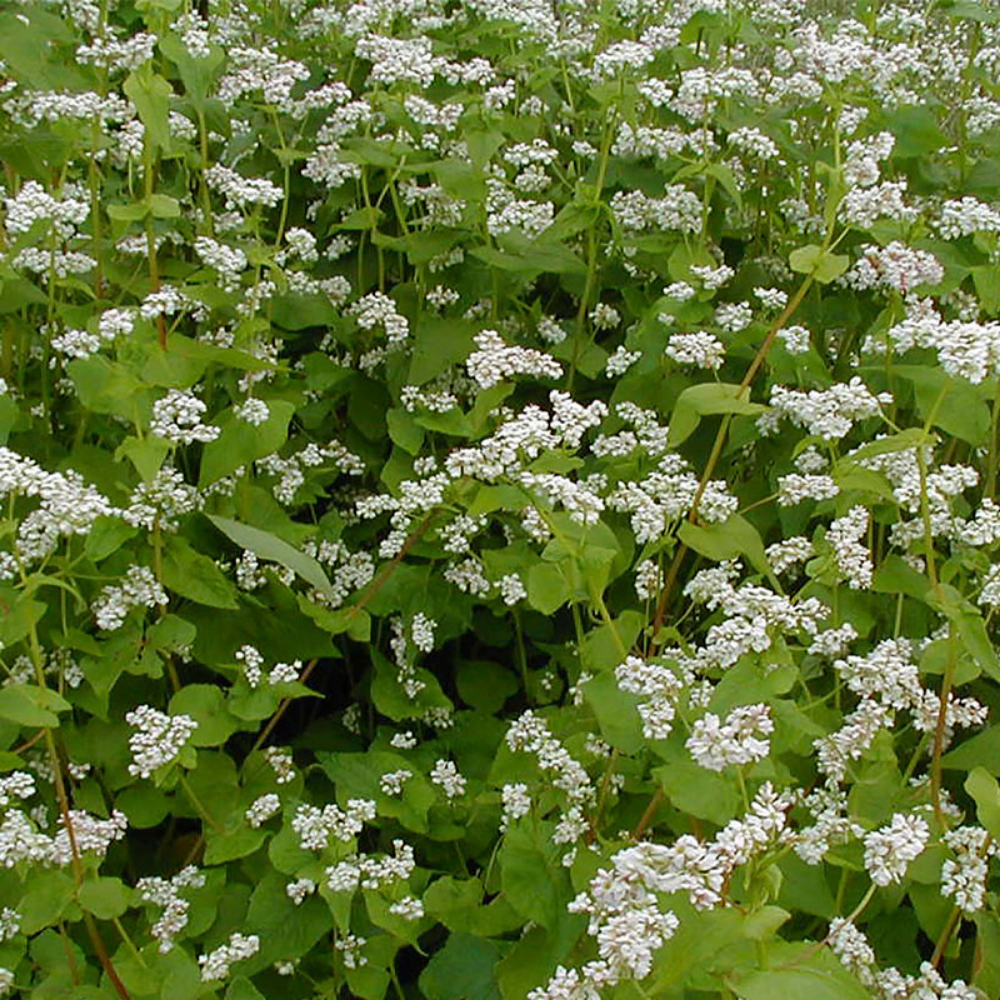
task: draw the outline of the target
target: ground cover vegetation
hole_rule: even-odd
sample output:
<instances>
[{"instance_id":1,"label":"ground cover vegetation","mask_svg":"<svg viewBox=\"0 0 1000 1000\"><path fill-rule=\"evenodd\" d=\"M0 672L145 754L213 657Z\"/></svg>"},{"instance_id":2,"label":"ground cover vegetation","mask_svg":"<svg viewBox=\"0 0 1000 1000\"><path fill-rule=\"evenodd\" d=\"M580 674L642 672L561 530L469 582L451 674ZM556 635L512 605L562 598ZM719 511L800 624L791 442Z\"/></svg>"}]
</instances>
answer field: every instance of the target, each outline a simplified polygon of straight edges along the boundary
<instances>
[{"instance_id":1,"label":"ground cover vegetation","mask_svg":"<svg viewBox=\"0 0 1000 1000\"><path fill-rule=\"evenodd\" d=\"M451 1000L998 998L1000 925L994 856L1000 843L1000 664L996 650L1000 533L1000 7L961 0L820 7L801 0L246 0L64 0L0 5L0 664L0 993L43 998L343 997Z\"/></svg>"}]
</instances>

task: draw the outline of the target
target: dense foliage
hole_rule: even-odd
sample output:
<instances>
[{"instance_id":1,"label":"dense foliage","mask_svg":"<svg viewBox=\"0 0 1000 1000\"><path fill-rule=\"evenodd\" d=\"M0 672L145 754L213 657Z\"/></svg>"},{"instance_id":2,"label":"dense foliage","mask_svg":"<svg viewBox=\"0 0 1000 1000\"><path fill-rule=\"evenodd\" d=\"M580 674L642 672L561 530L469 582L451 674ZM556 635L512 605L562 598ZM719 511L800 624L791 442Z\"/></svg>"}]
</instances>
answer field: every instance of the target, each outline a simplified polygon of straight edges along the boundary
<instances>
[{"instance_id":1,"label":"dense foliage","mask_svg":"<svg viewBox=\"0 0 1000 1000\"><path fill-rule=\"evenodd\" d=\"M994 859L1000 840L1000 666L995 645L1000 546L1000 7L961 0L820 7L805 0L218 0L38 0L0 4L0 498L0 992L42 998L344 997L449 1000L992 998L1000 997L1000 920Z\"/></svg>"}]
</instances>

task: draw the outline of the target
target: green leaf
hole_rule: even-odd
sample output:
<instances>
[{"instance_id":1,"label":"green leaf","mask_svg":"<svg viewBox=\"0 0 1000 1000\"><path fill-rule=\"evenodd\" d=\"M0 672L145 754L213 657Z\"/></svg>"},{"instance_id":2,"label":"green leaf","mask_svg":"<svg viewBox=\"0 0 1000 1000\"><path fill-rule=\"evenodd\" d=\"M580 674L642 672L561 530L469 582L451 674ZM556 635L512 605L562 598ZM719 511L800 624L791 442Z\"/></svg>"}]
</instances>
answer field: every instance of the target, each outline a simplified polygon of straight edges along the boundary
<instances>
[{"instance_id":1,"label":"green leaf","mask_svg":"<svg viewBox=\"0 0 1000 1000\"><path fill-rule=\"evenodd\" d=\"M968 775L963 787L976 803L977 809L977 817L981 825L996 838L1000 839L1000 788L996 779L983 766L975 766Z\"/></svg>"},{"instance_id":2,"label":"green leaf","mask_svg":"<svg viewBox=\"0 0 1000 1000\"><path fill-rule=\"evenodd\" d=\"M115 808L121 810L128 819L130 826L141 829L145 829L157 826L167 817L171 809L171 802L168 796L148 782L142 782L124 789L115 799Z\"/></svg>"},{"instance_id":3,"label":"green leaf","mask_svg":"<svg viewBox=\"0 0 1000 1000\"><path fill-rule=\"evenodd\" d=\"M252 983L249 979L244 976L236 976L230 983L226 990L225 996L225 1000L265 1000L264 996Z\"/></svg>"},{"instance_id":4,"label":"green leaf","mask_svg":"<svg viewBox=\"0 0 1000 1000\"><path fill-rule=\"evenodd\" d=\"M20 929L21 933L31 936L46 927L55 925L72 904L75 886L72 877L62 871L32 872L27 891L18 904L18 910L21 918ZM76 909L77 919L80 911Z\"/></svg>"},{"instance_id":5,"label":"green leaf","mask_svg":"<svg viewBox=\"0 0 1000 1000\"><path fill-rule=\"evenodd\" d=\"M722 825L734 818L740 807L740 798L735 784L721 775L701 767L692 761L679 758L653 770L653 774L660 784L672 805L681 812Z\"/></svg>"},{"instance_id":6,"label":"green leaf","mask_svg":"<svg viewBox=\"0 0 1000 1000\"><path fill-rule=\"evenodd\" d=\"M251 526L217 515L207 515L214 525L241 548L252 551L261 559L276 562L290 570L317 589L327 594L332 593L332 587L320 564L314 559L273 534Z\"/></svg>"},{"instance_id":7,"label":"green leaf","mask_svg":"<svg viewBox=\"0 0 1000 1000\"><path fill-rule=\"evenodd\" d=\"M162 53L177 67L187 95L196 111L204 112L208 94L215 77L222 66L225 58L225 53L221 46L211 45L207 56L194 57L182 40L174 35L163 32L159 34L158 45Z\"/></svg>"},{"instance_id":8,"label":"green leaf","mask_svg":"<svg viewBox=\"0 0 1000 1000\"><path fill-rule=\"evenodd\" d=\"M420 994L428 1000L467 1000L474 997L478 1000L500 1000L500 994L493 973L493 968L503 955L504 950L500 944L465 933L452 932L443 948L436 951L419 977Z\"/></svg>"},{"instance_id":9,"label":"green leaf","mask_svg":"<svg viewBox=\"0 0 1000 1000\"><path fill-rule=\"evenodd\" d=\"M31 727L58 727L59 723L56 713L70 710L71 706L65 699L53 691L28 684L19 683L0 688L0 719Z\"/></svg>"},{"instance_id":10,"label":"green leaf","mask_svg":"<svg viewBox=\"0 0 1000 1000\"><path fill-rule=\"evenodd\" d=\"M551 824L538 824L530 821L521 821L510 827L505 834L499 856L502 889L512 907L524 917L550 929L558 925L566 904L573 895L568 875L560 860L561 848L551 840L551 831L543 829Z\"/></svg>"},{"instance_id":11,"label":"green leaf","mask_svg":"<svg viewBox=\"0 0 1000 1000\"><path fill-rule=\"evenodd\" d=\"M1000 265L993 264L973 267L971 271L979 303L989 316L996 316L1000 311Z\"/></svg>"},{"instance_id":12,"label":"green leaf","mask_svg":"<svg viewBox=\"0 0 1000 1000\"><path fill-rule=\"evenodd\" d=\"M170 536L163 555L162 581L165 586L180 596L209 607L235 610L238 606L235 586L209 557L198 552L184 539L179 536Z\"/></svg>"},{"instance_id":13,"label":"green leaf","mask_svg":"<svg viewBox=\"0 0 1000 1000\"><path fill-rule=\"evenodd\" d=\"M125 457L131 461L136 470L146 483L150 483L159 471L170 452L172 447L171 443L150 433L142 439L132 436L127 437L114 453L115 462Z\"/></svg>"},{"instance_id":14,"label":"green leaf","mask_svg":"<svg viewBox=\"0 0 1000 1000\"><path fill-rule=\"evenodd\" d=\"M818 951L805 942L781 944L771 949L771 969L752 972L737 981L727 978L727 983L736 995L744 1000L800 1000L807 997L811 1000L871 1000L871 995L826 948Z\"/></svg>"},{"instance_id":15,"label":"green leaf","mask_svg":"<svg viewBox=\"0 0 1000 1000\"><path fill-rule=\"evenodd\" d=\"M638 753L644 745L640 719L636 706L641 699L618 688L613 672L606 670L600 672L585 684L582 688L586 702L594 712L603 738L612 746L627 754Z\"/></svg>"},{"instance_id":16,"label":"green leaf","mask_svg":"<svg viewBox=\"0 0 1000 1000\"><path fill-rule=\"evenodd\" d=\"M480 247L470 250L471 255L498 269L532 275L544 273L586 275L587 269L583 261L569 248L559 245L532 244L522 240L513 239L505 241L510 250L502 250L491 247Z\"/></svg>"},{"instance_id":17,"label":"green leaf","mask_svg":"<svg viewBox=\"0 0 1000 1000\"><path fill-rule=\"evenodd\" d=\"M254 829L247 826L242 826L232 830L220 832L208 828L205 833L205 850L204 863L208 865L218 865L253 854L267 839L268 833L263 829Z\"/></svg>"},{"instance_id":18,"label":"green leaf","mask_svg":"<svg viewBox=\"0 0 1000 1000\"><path fill-rule=\"evenodd\" d=\"M502 665L486 661L461 660L457 663L456 684L460 697L469 706L492 714L500 710L508 698L519 689L518 679L511 671Z\"/></svg>"},{"instance_id":19,"label":"green leaf","mask_svg":"<svg viewBox=\"0 0 1000 1000\"><path fill-rule=\"evenodd\" d=\"M215 419L214 424L222 429L220 435L203 449L199 480L199 486L204 487L256 461L272 454L282 447L288 437L288 426L295 410L295 405L287 400L266 400L269 411L268 419L257 426L239 418L231 408Z\"/></svg>"},{"instance_id":20,"label":"green leaf","mask_svg":"<svg viewBox=\"0 0 1000 1000\"><path fill-rule=\"evenodd\" d=\"M528 600L532 607L546 615L551 615L573 596L573 589L557 564L539 562L530 567L527 576Z\"/></svg>"},{"instance_id":21,"label":"green leaf","mask_svg":"<svg viewBox=\"0 0 1000 1000\"><path fill-rule=\"evenodd\" d=\"M82 907L101 919L108 920L122 915L128 908L128 891L120 878L106 877L99 877L91 881L87 881L79 888L78 899Z\"/></svg>"},{"instance_id":22,"label":"green leaf","mask_svg":"<svg viewBox=\"0 0 1000 1000\"><path fill-rule=\"evenodd\" d=\"M12 592L0 602L3 613L0 617L0 641L5 646L10 646L28 636L33 628L41 619L47 609L47 604L33 600L26 595Z\"/></svg>"},{"instance_id":23,"label":"green leaf","mask_svg":"<svg viewBox=\"0 0 1000 1000\"><path fill-rule=\"evenodd\" d=\"M970 387L964 380L952 377L939 368L925 365L893 365L894 372L912 383L919 415L925 418L933 414L933 422L935 426L977 447L982 447L989 442L991 419L989 407L975 387Z\"/></svg>"},{"instance_id":24,"label":"green leaf","mask_svg":"<svg viewBox=\"0 0 1000 1000\"><path fill-rule=\"evenodd\" d=\"M964 741L958 746L942 756L941 763L943 768L967 771L980 765L991 773L1000 773L1000 727L993 726Z\"/></svg>"},{"instance_id":25,"label":"green leaf","mask_svg":"<svg viewBox=\"0 0 1000 1000\"><path fill-rule=\"evenodd\" d=\"M844 273L849 268L850 258L846 255L833 254L814 243L792 251L789 257L790 266L793 271L804 274L812 274L818 283L825 284L831 282Z\"/></svg>"},{"instance_id":26,"label":"green leaf","mask_svg":"<svg viewBox=\"0 0 1000 1000\"><path fill-rule=\"evenodd\" d=\"M169 125L169 100L173 93L168 80L152 72L147 63L141 69L131 72L123 84L123 91L133 102L152 142L164 150L170 150L171 140Z\"/></svg>"},{"instance_id":27,"label":"green leaf","mask_svg":"<svg viewBox=\"0 0 1000 1000\"><path fill-rule=\"evenodd\" d=\"M176 198L160 193L153 193L146 200L150 213L156 218L179 218L181 213L180 203Z\"/></svg>"},{"instance_id":28,"label":"green leaf","mask_svg":"<svg viewBox=\"0 0 1000 1000\"><path fill-rule=\"evenodd\" d=\"M682 391L675 402L668 430L668 446L675 447L682 443L695 431L703 415L732 414L754 416L766 411L766 406L749 401L749 390L734 384L706 382L691 386Z\"/></svg>"},{"instance_id":29,"label":"green leaf","mask_svg":"<svg viewBox=\"0 0 1000 1000\"><path fill-rule=\"evenodd\" d=\"M762 540L755 527L741 515L736 514L721 523L699 526L686 521L679 527L678 538L691 549L717 562L744 555L758 571L774 581L773 574L767 561Z\"/></svg>"},{"instance_id":30,"label":"green leaf","mask_svg":"<svg viewBox=\"0 0 1000 1000\"><path fill-rule=\"evenodd\" d=\"M386 412L386 420L390 439L410 454L415 456L419 454L424 440L424 429L416 423L412 415L403 408L394 408Z\"/></svg>"},{"instance_id":31,"label":"green leaf","mask_svg":"<svg viewBox=\"0 0 1000 1000\"><path fill-rule=\"evenodd\" d=\"M120 549L123 545L137 535L138 529L115 517L101 515L94 522L84 541L84 552L88 559L96 563L101 561Z\"/></svg>"},{"instance_id":32,"label":"green leaf","mask_svg":"<svg viewBox=\"0 0 1000 1000\"><path fill-rule=\"evenodd\" d=\"M214 685L206 684L187 684L172 696L169 703L169 711L171 715L186 714L198 722L198 727L191 736L189 744L196 747L210 747L222 745L239 727L237 720L230 715L226 707L226 699L221 689Z\"/></svg>"},{"instance_id":33,"label":"green leaf","mask_svg":"<svg viewBox=\"0 0 1000 1000\"><path fill-rule=\"evenodd\" d=\"M885 437L855 449L851 454L840 460L838 464L857 463L877 456L894 453L922 446L934 446L938 440L935 435L926 432L921 428L910 428L896 434Z\"/></svg>"}]
</instances>

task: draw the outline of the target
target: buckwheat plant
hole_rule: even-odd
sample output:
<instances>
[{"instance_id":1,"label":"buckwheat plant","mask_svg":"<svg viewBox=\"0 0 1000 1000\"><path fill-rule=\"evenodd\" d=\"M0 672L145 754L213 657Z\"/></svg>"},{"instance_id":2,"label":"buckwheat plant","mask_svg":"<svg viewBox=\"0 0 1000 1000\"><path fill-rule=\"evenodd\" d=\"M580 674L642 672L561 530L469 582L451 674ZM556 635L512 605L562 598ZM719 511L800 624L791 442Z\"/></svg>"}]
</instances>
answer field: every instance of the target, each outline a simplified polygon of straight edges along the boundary
<instances>
[{"instance_id":1,"label":"buckwheat plant","mask_svg":"<svg viewBox=\"0 0 1000 1000\"><path fill-rule=\"evenodd\" d=\"M837 0L10 0L0 13L0 996L527 1000L1000 998L998 623L1000 573L1000 9L995 0Z\"/></svg>"}]
</instances>

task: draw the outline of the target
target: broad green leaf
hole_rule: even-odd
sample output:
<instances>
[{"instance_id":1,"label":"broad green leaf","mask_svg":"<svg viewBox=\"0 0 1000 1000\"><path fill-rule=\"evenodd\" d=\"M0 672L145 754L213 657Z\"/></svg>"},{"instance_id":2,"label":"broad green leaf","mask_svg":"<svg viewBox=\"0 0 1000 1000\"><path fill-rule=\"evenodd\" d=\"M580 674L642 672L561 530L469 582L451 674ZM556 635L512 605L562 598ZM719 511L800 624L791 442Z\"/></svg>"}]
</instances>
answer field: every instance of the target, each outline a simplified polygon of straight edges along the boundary
<instances>
[{"instance_id":1,"label":"broad green leaf","mask_svg":"<svg viewBox=\"0 0 1000 1000\"><path fill-rule=\"evenodd\" d=\"M507 668L499 664L482 660L462 660L457 663L456 676L456 684L460 698L469 706L492 714L500 710L508 698L519 690L518 677Z\"/></svg>"},{"instance_id":2,"label":"broad green leaf","mask_svg":"<svg viewBox=\"0 0 1000 1000\"><path fill-rule=\"evenodd\" d=\"M840 255L831 253L814 244L810 244L792 251L789 257L790 268L795 272L813 276L818 283L827 284L846 272L850 263L850 258L846 255Z\"/></svg>"},{"instance_id":3,"label":"broad green leaf","mask_svg":"<svg viewBox=\"0 0 1000 1000\"><path fill-rule=\"evenodd\" d=\"M394 408L386 412L386 419L389 435L392 441L410 454L415 456L419 454L424 438L424 428L417 424L412 415L403 408Z\"/></svg>"},{"instance_id":4,"label":"broad green leaf","mask_svg":"<svg viewBox=\"0 0 1000 1000\"><path fill-rule=\"evenodd\" d=\"M739 794L734 782L719 774L701 767L692 761L679 758L653 770L653 775L659 782L671 804L682 813L723 825L733 819L741 807Z\"/></svg>"},{"instance_id":5,"label":"broad green leaf","mask_svg":"<svg viewBox=\"0 0 1000 1000\"><path fill-rule=\"evenodd\" d=\"M40 620L47 610L47 605L15 591L4 588L0 593L0 607L4 612L0 619L0 640L6 648L27 637Z\"/></svg>"},{"instance_id":6,"label":"broad green leaf","mask_svg":"<svg viewBox=\"0 0 1000 1000\"><path fill-rule=\"evenodd\" d=\"M421 994L429 1000L467 1000L472 997L482 1000L500 1000L500 994L492 972L505 950L501 944L465 933L453 932L442 948L435 952L421 974L419 980Z\"/></svg>"},{"instance_id":7,"label":"broad green leaf","mask_svg":"<svg viewBox=\"0 0 1000 1000\"><path fill-rule=\"evenodd\" d=\"M937 441L936 436L926 432L921 428L914 427L861 446L842 459L841 463L853 463L882 455L889 454L922 446L934 446Z\"/></svg>"},{"instance_id":8,"label":"broad green leaf","mask_svg":"<svg viewBox=\"0 0 1000 1000\"><path fill-rule=\"evenodd\" d=\"M318 590L328 594L332 591L332 587L321 566L316 560L292 546L272 533L217 515L207 515L214 525L240 547L254 552L261 559L276 562L295 573Z\"/></svg>"},{"instance_id":9,"label":"broad green leaf","mask_svg":"<svg viewBox=\"0 0 1000 1000\"><path fill-rule=\"evenodd\" d=\"M128 818L130 826L141 829L156 827L170 814L171 804L168 796L148 782L142 782L124 789L115 800L115 808L121 810Z\"/></svg>"},{"instance_id":10,"label":"broad green leaf","mask_svg":"<svg viewBox=\"0 0 1000 1000\"><path fill-rule=\"evenodd\" d=\"M131 72L122 86L124 92L133 102L152 142L164 150L169 150L171 145L169 122L169 102L173 92L168 81L154 73L146 63L141 69Z\"/></svg>"},{"instance_id":11,"label":"broad green leaf","mask_svg":"<svg viewBox=\"0 0 1000 1000\"><path fill-rule=\"evenodd\" d=\"M265 1000L264 994L261 993L246 976L237 976L230 981L226 991L225 996L225 1000Z\"/></svg>"},{"instance_id":12,"label":"broad green leaf","mask_svg":"<svg viewBox=\"0 0 1000 1000\"><path fill-rule=\"evenodd\" d=\"M288 426L295 410L295 405L287 400L266 400L269 412L267 419L257 426L239 418L232 409L227 410L212 422L221 429L220 435L204 447L200 468L199 485L204 487L244 467L248 467L252 462L272 454L283 446L288 436Z\"/></svg>"},{"instance_id":13,"label":"broad green leaf","mask_svg":"<svg viewBox=\"0 0 1000 1000\"><path fill-rule=\"evenodd\" d=\"M173 447L171 443L155 435L150 434L141 439L134 436L127 437L115 452L115 460L119 461L126 457L130 460L138 473L146 483L150 483L159 471Z\"/></svg>"},{"instance_id":14,"label":"broad green leaf","mask_svg":"<svg viewBox=\"0 0 1000 1000\"><path fill-rule=\"evenodd\" d=\"M644 747L641 723L636 707L641 699L620 689L612 672L606 670L600 672L583 686L584 697L596 716L602 737L612 746L628 754L639 752Z\"/></svg>"},{"instance_id":15,"label":"broad green leaf","mask_svg":"<svg viewBox=\"0 0 1000 1000\"><path fill-rule=\"evenodd\" d=\"M219 687L209 684L187 684L174 694L169 703L169 713L173 715L184 714L190 716L199 724L190 739L190 745L197 747L210 747L222 745L239 727L237 721L227 712L225 696Z\"/></svg>"},{"instance_id":16,"label":"broad green leaf","mask_svg":"<svg viewBox=\"0 0 1000 1000\"><path fill-rule=\"evenodd\" d=\"M1000 727L992 726L976 734L942 756L941 763L943 768L959 770L969 770L982 765L989 773L1000 774Z\"/></svg>"},{"instance_id":17,"label":"broad green leaf","mask_svg":"<svg viewBox=\"0 0 1000 1000\"><path fill-rule=\"evenodd\" d=\"M730 516L725 522L702 526L684 522L677 533L680 540L694 551L716 561L721 561L744 555L755 568L773 581L774 577L766 558L763 543L755 527L740 514Z\"/></svg>"},{"instance_id":18,"label":"broad green leaf","mask_svg":"<svg viewBox=\"0 0 1000 1000\"><path fill-rule=\"evenodd\" d=\"M57 727L59 723L57 712L70 711L71 705L56 692L30 684L18 683L0 688L0 719L31 727Z\"/></svg>"},{"instance_id":19,"label":"broad green leaf","mask_svg":"<svg viewBox=\"0 0 1000 1000\"><path fill-rule=\"evenodd\" d=\"M160 33L158 40L158 45L162 53L177 67L187 95L196 111L204 112L208 94L214 79L224 62L225 54L222 48L214 44L210 46L208 55L195 57L181 39L171 33Z\"/></svg>"},{"instance_id":20,"label":"broad green leaf","mask_svg":"<svg viewBox=\"0 0 1000 1000\"><path fill-rule=\"evenodd\" d=\"M1000 788L995 777L983 767L979 764L969 772L963 787L976 803L978 820L982 826L996 838L1000 840Z\"/></svg>"},{"instance_id":21,"label":"broad green leaf","mask_svg":"<svg viewBox=\"0 0 1000 1000\"><path fill-rule=\"evenodd\" d=\"M208 865L218 865L253 854L266 840L268 833L263 829L254 829L247 826L239 826L234 829L222 832L216 831L209 827L205 832L205 850L204 863Z\"/></svg>"},{"instance_id":22,"label":"broad green leaf","mask_svg":"<svg viewBox=\"0 0 1000 1000\"><path fill-rule=\"evenodd\" d=\"M87 881L79 888L78 897L81 906L102 920L108 920L122 915L128 908L128 890L119 878L107 877L99 877L93 880Z\"/></svg>"},{"instance_id":23,"label":"broad green leaf","mask_svg":"<svg viewBox=\"0 0 1000 1000\"><path fill-rule=\"evenodd\" d=\"M772 968L753 972L738 979L725 979L726 983L735 994L743 1000L802 1000L807 997L811 1000L871 1000L871 995L852 974L846 970L828 949L817 950L810 944L803 942L774 948L771 957Z\"/></svg>"},{"instance_id":24,"label":"broad green leaf","mask_svg":"<svg viewBox=\"0 0 1000 1000\"><path fill-rule=\"evenodd\" d=\"M749 402L749 390L741 390L740 386L726 383L707 382L687 387L679 396L675 402L668 431L668 443L672 448L684 442L697 427L704 415L730 414L753 416L758 415L766 410L765 405Z\"/></svg>"},{"instance_id":25,"label":"broad green leaf","mask_svg":"<svg viewBox=\"0 0 1000 1000\"><path fill-rule=\"evenodd\" d=\"M238 608L235 584L227 578L213 561L193 548L188 542L179 536L170 536L163 555L162 581L165 586L182 597L206 606L225 609L234 609Z\"/></svg>"},{"instance_id":26,"label":"broad green leaf","mask_svg":"<svg viewBox=\"0 0 1000 1000\"><path fill-rule=\"evenodd\" d=\"M21 933L32 935L46 927L55 925L71 905L75 909L79 920L79 911L72 902L75 888L72 877L66 872L56 871L34 871L28 884L26 893L18 904Z\"/></svg>"},{"instance_id":27,"label":"broad green leaf","mask_svg":"<svg viewBox=\"0 0 1000 1000\"><path fill-rule=\"evenodd\" d=\"M562 848L551 840L551 831L543 828L552 824L539 824L526 820L512 825L505 833L499 855L502 889L510 905L524 917L550 929L557 926L566 904L572 897L572 890L567 873L560 860Z\"/></svg>"}]
</instances>

